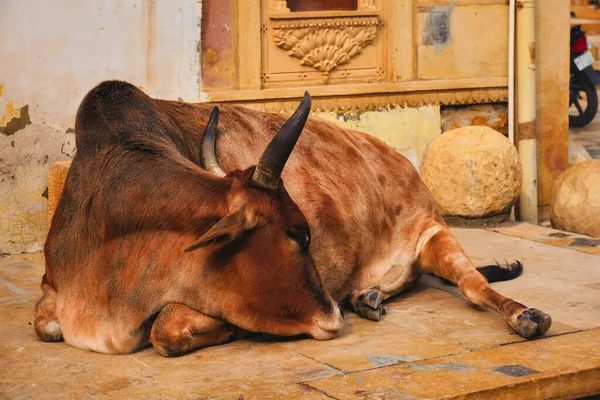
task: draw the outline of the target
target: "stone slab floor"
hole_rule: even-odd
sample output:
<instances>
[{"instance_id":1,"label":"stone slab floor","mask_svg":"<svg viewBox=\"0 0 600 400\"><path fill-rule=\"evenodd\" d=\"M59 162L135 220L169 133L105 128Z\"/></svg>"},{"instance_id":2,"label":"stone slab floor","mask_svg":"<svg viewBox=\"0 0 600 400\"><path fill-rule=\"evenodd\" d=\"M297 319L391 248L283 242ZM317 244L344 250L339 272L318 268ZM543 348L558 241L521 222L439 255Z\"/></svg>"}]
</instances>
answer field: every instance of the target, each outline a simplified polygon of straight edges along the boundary
<instances>
[{"instance_id":1,"label":"stone slab floor","mask_svg":"<svg viewBox=\"0 0 600 400\"><path fill-rule=\"evenodd\" d=\"M188 398L259 399L418 399L422 398L515 399L578 398L600 393L600 253L579 251L568 244L544 243L539 237L545 233L526 225L518 225L502 233L478 229L454 229L467 251L477 265L498 261L521 259L526 271L517 280L492 284L497 290L532 307L540 308L553 316L554 324L545 338L527 342L509 332L504 321L493 313L472 308L459 294L457 289L429 276L423 277L415 289L387 303L388 314L378 323L361 319L348 311L346 328L339 338L326 342L302 338L279 338L263 336L201 350L179 358L163 358L149 348L131 355L109 356L74 349L63 343L42 343L37 338L32 327L34 303L39 295L39 284L44 268L43 256L39 254L0 257L0 398L107 398L184 399Z\"/></svg>"}]
</instances>

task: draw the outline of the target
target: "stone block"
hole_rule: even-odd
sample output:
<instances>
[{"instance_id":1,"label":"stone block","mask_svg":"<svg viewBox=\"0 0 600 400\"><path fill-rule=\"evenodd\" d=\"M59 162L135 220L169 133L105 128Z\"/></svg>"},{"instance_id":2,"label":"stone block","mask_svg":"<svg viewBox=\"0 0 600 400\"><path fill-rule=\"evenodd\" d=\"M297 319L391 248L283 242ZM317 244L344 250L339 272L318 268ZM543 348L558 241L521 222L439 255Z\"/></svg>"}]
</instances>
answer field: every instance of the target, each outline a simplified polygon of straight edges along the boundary
<instances>
[{"instance_id":1,"label":"stone block","mask_svg":"<svg viewBox=\"0 0 600 400\"><path fill-rule=\"evenodd\" d=\"M600 238L600 160L587 160L574 165L561 174L553 186L550 208L551 223L554 228Z\"/></svg>"},{"instance_id":2,"label":"stone block","mask_svg":"<svg viewBox=\"0 0 600 400\"><path fill-rule=\"evenodd\" d=\"M469 126L446 132L431 142L423 155L421 174L422 178L432 193L440 208L442 215L465 217L489 217L507 212L515 201L519 193L522 179L522 169L516 149L502 134L488 127L480 126Z\"/></svg>"},{"instance_id":3,"label":"stone block","mask_svg":"<svg viewBox=\"0 0 600 400\"><path fill-rule=\"evenodd\" d=\"M48 225L50 226L53 216L61 196L65 183L69 168L71 164L71 161L57 161L50 168L48 178Z\"/></svg>"}]
</instances>

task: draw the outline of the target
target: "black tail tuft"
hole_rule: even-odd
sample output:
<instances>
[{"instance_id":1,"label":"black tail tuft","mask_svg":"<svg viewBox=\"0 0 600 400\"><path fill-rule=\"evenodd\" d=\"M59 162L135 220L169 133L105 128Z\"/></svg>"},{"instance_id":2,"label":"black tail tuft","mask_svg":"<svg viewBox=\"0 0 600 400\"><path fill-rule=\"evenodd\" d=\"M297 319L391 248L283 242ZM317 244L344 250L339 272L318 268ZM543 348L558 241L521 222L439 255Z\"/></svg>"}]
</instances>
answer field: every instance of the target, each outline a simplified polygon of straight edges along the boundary
<instances>
[{"instance_id":1,"label":"black tail tuft","mask_svg":"<svg viewBox=\"0 0 600 400\"><path fill-rule=\"evenodd\" d=\"M520 276L523 270L523 264L519 261L514 261L516 262L506 264L506 268L497 263L493 265L484 266L476 268L490 283L494 282L511 280L516 278Z\"/></svg>"}]
</instances>

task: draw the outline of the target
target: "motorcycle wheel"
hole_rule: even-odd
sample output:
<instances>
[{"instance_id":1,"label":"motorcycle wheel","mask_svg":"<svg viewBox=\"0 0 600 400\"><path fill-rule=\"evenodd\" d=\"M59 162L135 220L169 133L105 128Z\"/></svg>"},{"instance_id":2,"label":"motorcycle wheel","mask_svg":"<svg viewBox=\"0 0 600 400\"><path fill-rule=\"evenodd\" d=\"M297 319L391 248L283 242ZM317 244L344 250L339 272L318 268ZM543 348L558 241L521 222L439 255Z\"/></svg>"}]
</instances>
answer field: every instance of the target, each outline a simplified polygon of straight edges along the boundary
<instances>
[{"instance_id":1,"label":"motorcycle wheel","mask_svg":"<svg viewBox=\"0 0 600 400\"><path fill-rule=\"evenodd\" d=\"M598 95L595 86L589 82L583 82L575 77L571 77L570 94L569 123L569 127L582 127L590 123L595 117L598 111Z\"/></svg>"}]
</instances>

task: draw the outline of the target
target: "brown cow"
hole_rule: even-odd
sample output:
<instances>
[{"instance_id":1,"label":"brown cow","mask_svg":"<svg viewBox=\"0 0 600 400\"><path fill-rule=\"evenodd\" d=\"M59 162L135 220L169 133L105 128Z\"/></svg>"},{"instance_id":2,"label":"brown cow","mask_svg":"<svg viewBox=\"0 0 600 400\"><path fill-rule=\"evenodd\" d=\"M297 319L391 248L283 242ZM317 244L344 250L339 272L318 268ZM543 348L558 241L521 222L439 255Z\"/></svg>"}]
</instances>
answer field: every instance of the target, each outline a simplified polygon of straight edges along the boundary
<instances>
[{"instance_id":1,"label":"brown cow","mask_svg":"<svg viewBox=\"0 0 600 400\"><path fill-rule=\"evenodd\" d=\"M101 83L85 97L78 112L76 125L77 151L45 245L46 271L42 284L43 295L36 308L35 329L43 341L65 340L73 346L111 353L130 352L151 342L161 354L173 355L240 337L245 331L266 332L282 335L308 334L318 339L332 338L343 324L335 302L348 301L360 316L378 321L384 312L382 301L410 287L422 273L432 273L459 286L463 294L474 303L497 311L525 339L544 334L552 324L550 316L500 295L489 286L486 276L492 280L514 279L522 271L519 263L508 269L491 266L476 270L442 219L432 197L409 161L385 144L368 135L343 128L317 118L309 118L291 156L310 106L307 95L291 119L228 105L221 106L221 122L216 140L216 113L208 120L213 106L151 99L132 85L117 81Z\"/></svg>"}]
</instances>

